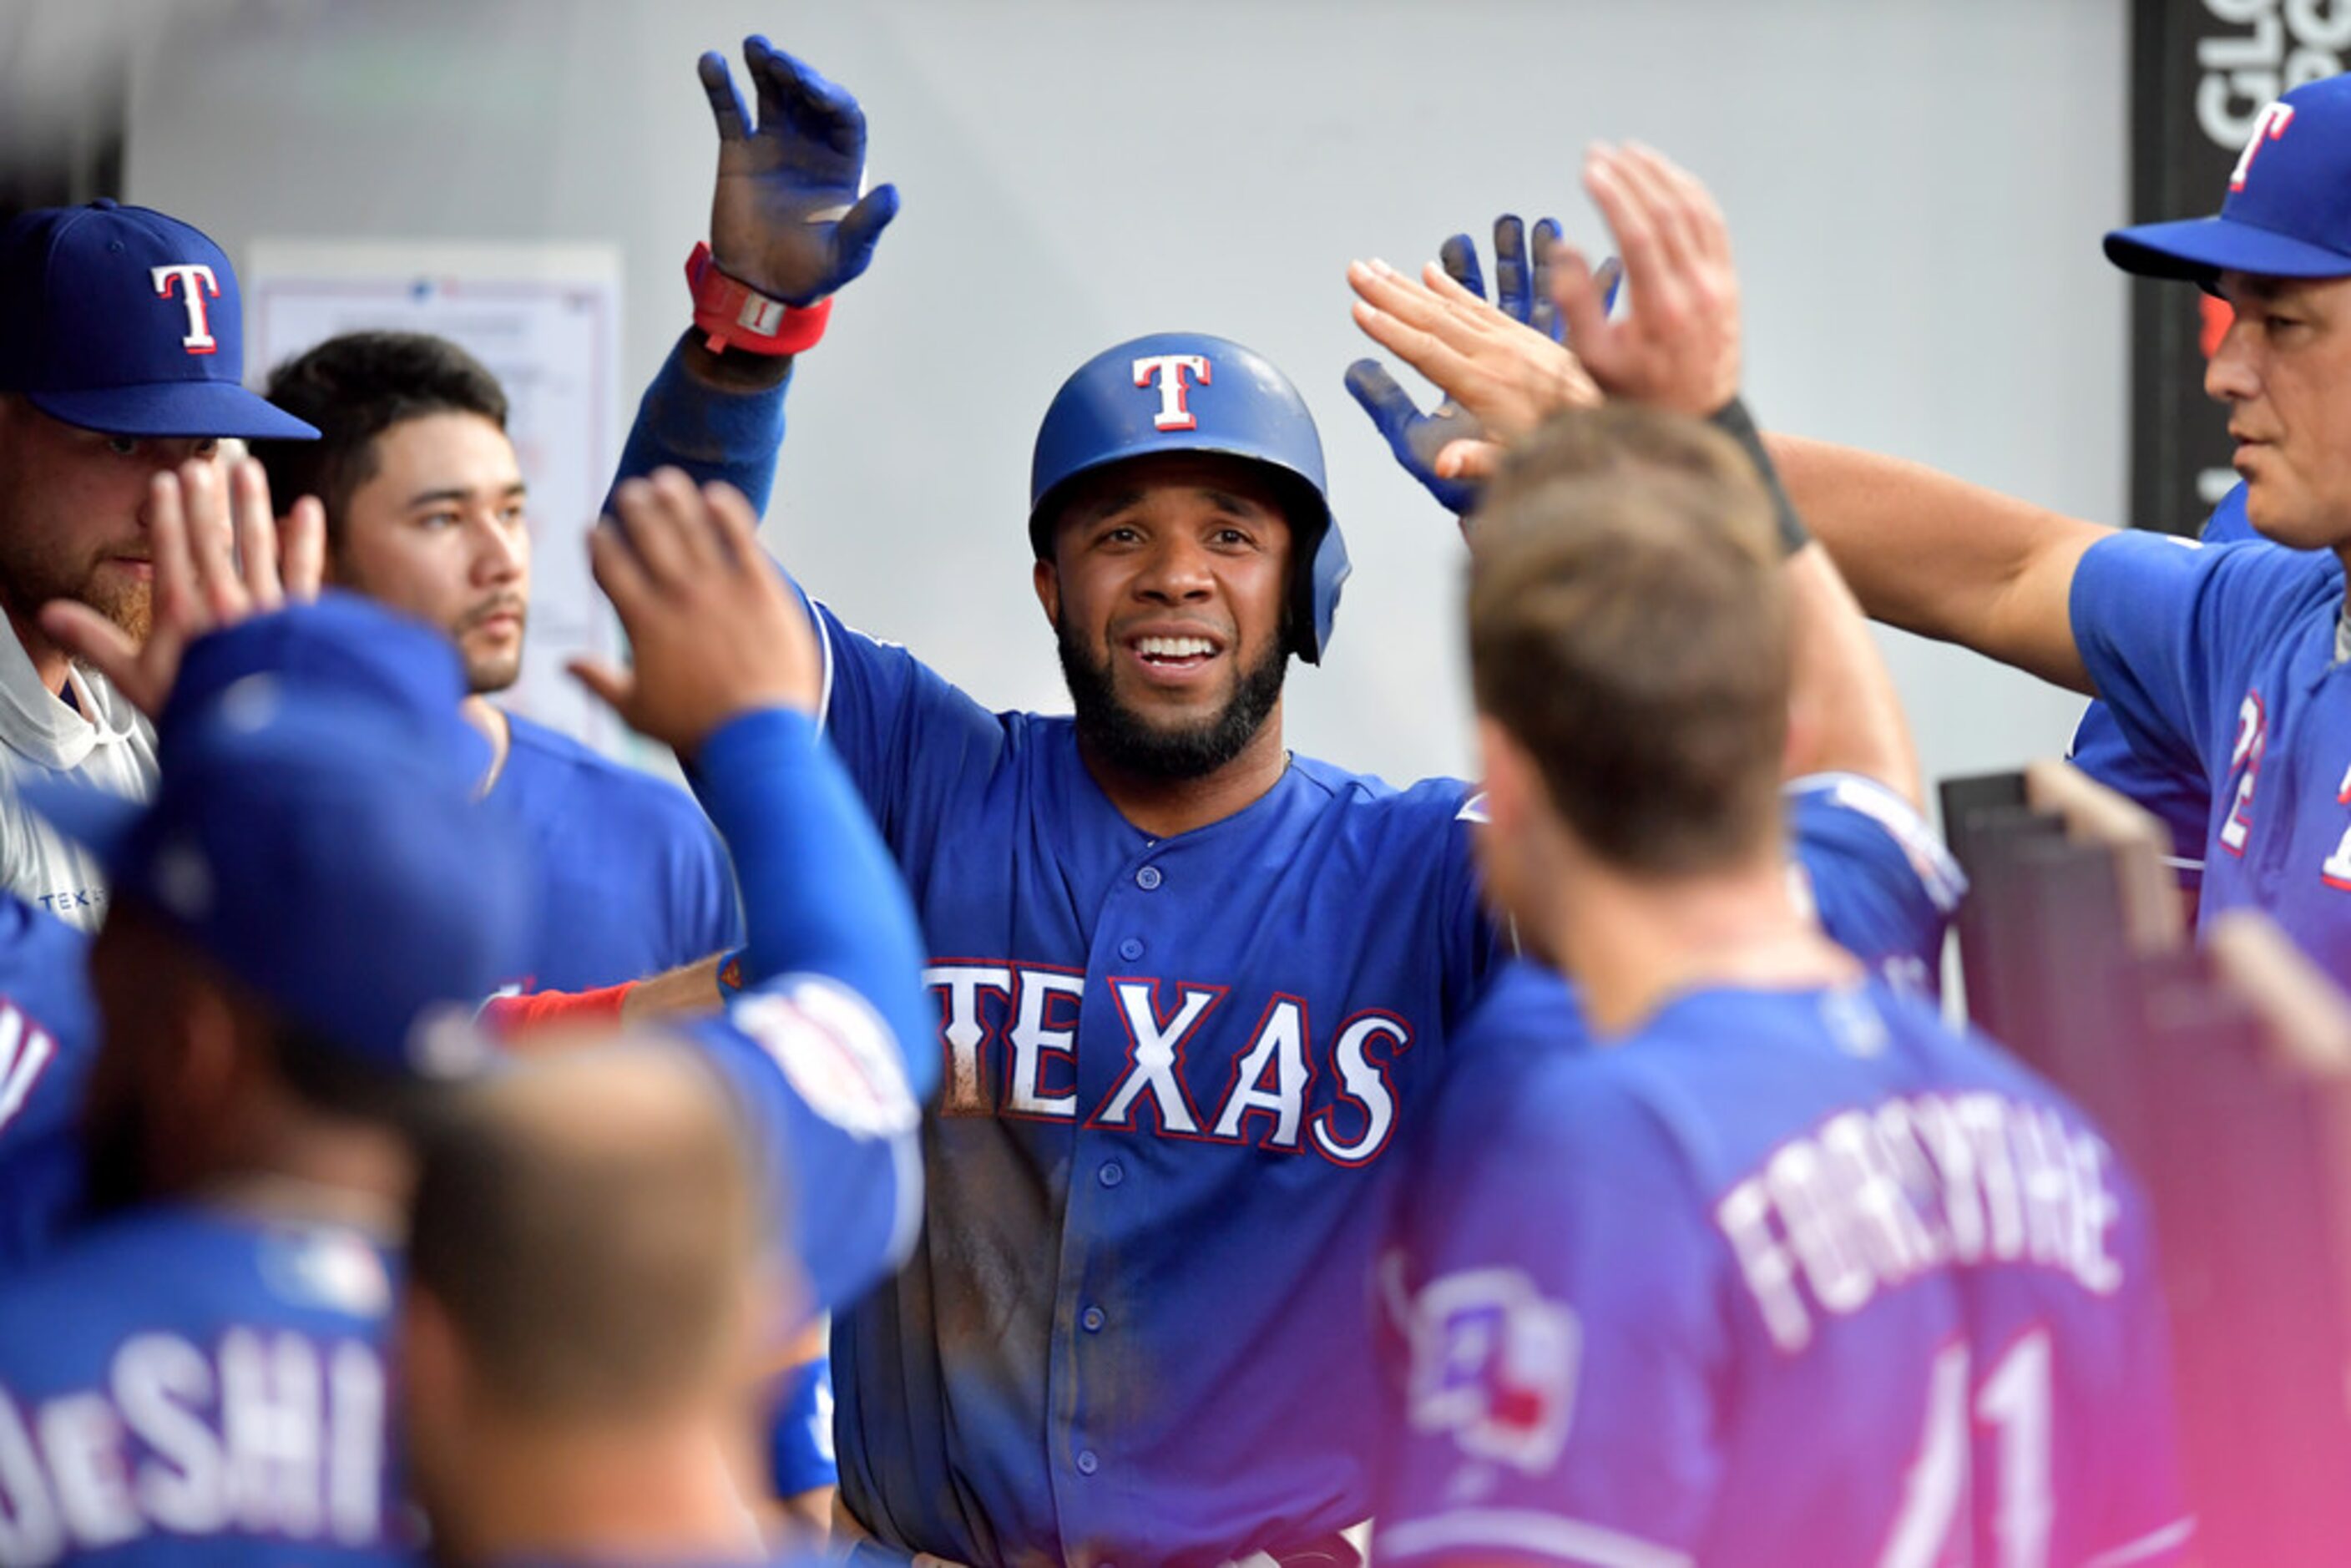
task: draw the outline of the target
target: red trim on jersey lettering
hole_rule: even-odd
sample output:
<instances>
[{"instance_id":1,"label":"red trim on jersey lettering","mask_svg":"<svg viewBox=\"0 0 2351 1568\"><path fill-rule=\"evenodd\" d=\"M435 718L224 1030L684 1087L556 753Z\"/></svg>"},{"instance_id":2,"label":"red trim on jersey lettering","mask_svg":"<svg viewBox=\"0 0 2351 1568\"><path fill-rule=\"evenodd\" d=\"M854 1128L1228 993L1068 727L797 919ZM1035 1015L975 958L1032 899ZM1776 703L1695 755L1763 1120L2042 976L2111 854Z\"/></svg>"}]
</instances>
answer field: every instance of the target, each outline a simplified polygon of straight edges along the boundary
<instances>
[{"instance_id":1,"label":"red trim on jersey lettering","mask_svg":"<svg viewBox=\"0 0 2351 1568\"><path fill-rule=\"evenodd\" d=\"M1087 1129L1142 1131L1133 1113L1148 1098L1153 1115L1152 1135L1176 1141L1226 1143L1209 1135L1210 1119L1203 1117L1189 1093L1185 1070L1186 1050L1221 1006L1230 988L1177 981L1178 1005L1175 1012L1180 1015L1184 999L1191 994L1208 994L1213 998L1185 1032L1171 1043L1174 1060L1169 1071L1197 1133L1186 1134L1167 1129L1164 1110L1155 1092L1139 1093L1126 1115L1117 1120L1107 1119L1107 1111L1126 1082L1136 1071L1139 1044L1116 988L1138 983L1151 988L1148 1002L1155 1022L1163 1031L1171 1015L1162 1016L1158 1001L1161 977L1142 976L1113 976L1104 980L1113 998L1113 1009L1127 1039L1126 1066L1115 1078L1094 1113L1082 1123Z\"/></svg>"},{"instance_id":2,"label":"red trim on jersey lettering","mask_svg":"<svg viewBox=\"0 0 2351 1568\"><path fill-rule=\"evenodd\" d=\"M1074 1124L1079 1120L1077 1049L1076 1033L1082 1015L1083 988L1088 977L1086 969L1045 964L1009 964L1015 975L1015 990L1003 1030L1003 1092L995 1113L998 1119L1057 1124ZM1070 1104L1066 1113L1011 1110L1017 1050L1010 1040L1018 1027L1020 1007L1019 989L1031 974L1052 974L1079 980L1081 990L1074 992L1058 987L1050 988L1038 1020L1040 1030L1061 1030L1063 1026L1050 1015L1055 998L1065 998L1078 1009L1066 1027L1071 1040L1068 1047L1040 1047L1036 1099L1065 1098ZM1045 1081L1050 1057L1067 1061L1071 1076L1066 1094L1057 1096Z\"/></svg>"},{"instance_id":3,"label":"red trim on jersey lettering","mask_svg":"<svg viewBox=\"0 0 2351 1568\"><path fill-rule=\"evenodd\" d=\"M1234 1054L1227 1088L1218 1101L1217 1116L1208 1124L1211 1141L1229 1145L1255 1146L1285 1153L1298 1153L1310 1127L1311 1096L1317 1071L1309 1005L1304 998L1275 991L1263 1012ZM1242 1063L1260 1041L1271 1017L1282 1002L1295 1003L1299 1015L1300 1055L1306 1075L1299 1089L1300 1113L1297 1138L1288 1145L1270 1140L1252 1143L1249 1118L1259 1114L1274 1118L1277 1134L1280 1126L1280 1111L1259 1104L1242 1111L1230 1137L1215 1134L1215 1126L1221 1124L1238 1087ZM1253 1092L1264 1089L1263 1076L1266 1069L1279 1069L1278 1056L1270 1056L1249 1087Z\"/></svg>"},{"instance_id":4,"label":"red trim on jersey lettering","mask_svg":"<svg viewBox=\"0 0 2351 1568\"><path fill-rule=\"evenodd\" d=\"M974 1019L981 1032L974 1046L974 1092L986 1102L991 1082L987 1068L991 1040L1002 1044L1002 1034L1011 1027L1012 988L974 983ZM935 1113L944 1118L994 1117L998 1107L987 1102L977 1109L957 1105L953 1099L955 1089L954 1048L946 1032L953 1019L953 986L935 982L926 988L937 992L940 1013L937 1044L941 1054L942 1090ZM990 958L932 958L924 968L1003 969L1017 978L1017 968L1008 960ZM1002 1030L990 1025L979 998L984 992L1004 998L1006 1011Z\"/></svg>"},{"instance_id":5,"label":"red trim on jersey lettering","mask_svg":"<svg viewBox=\"0 0 2351 1568\"><path fill-rule=\"evenodd\" d=\"M1386 1009L1365 1009L1345 1019L1332 1036L1325 1054L1334 1084L1332 1100L1309 1116L1306 1141L1324 1159L1345 1169L1365 1168L1377 1161L1391 1143L1403 1115L1403 1101L1391 1070L1399 1056L1411 1048L1416 1039L1407 1020ZM1367 1040L1364 1058L1388 1091L1391 1105L1388 1126L1376 1144L1362 1153L1342 1155L1328 1145L1337 1141L1330 1133L1343 1102L1359 1106L1369 1132L1371 1109L1345 1088L1346 1077L1338 1061L1339 1044L1357 1022L1375 1017L1392 1025L1400 1038L1392 1040L1385 1061L1374 1061Z\"/></svg>"}]
</instances>

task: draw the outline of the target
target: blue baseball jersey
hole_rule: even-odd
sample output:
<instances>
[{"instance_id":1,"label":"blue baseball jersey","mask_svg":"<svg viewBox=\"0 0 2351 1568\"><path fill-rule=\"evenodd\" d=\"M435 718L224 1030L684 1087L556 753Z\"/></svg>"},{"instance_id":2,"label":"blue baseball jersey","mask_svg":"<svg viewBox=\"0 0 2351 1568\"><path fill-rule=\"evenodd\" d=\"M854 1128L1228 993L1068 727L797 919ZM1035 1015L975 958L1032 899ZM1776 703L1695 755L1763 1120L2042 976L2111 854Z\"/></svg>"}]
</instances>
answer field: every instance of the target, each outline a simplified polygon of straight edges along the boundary
<instances>
[{"instance_id":1,"label":"blue baseball jersey","mask_svg":"<svg viewBox=\"0 0 2351 1568\"><path fill-rule=\"evenodd\" d=\"M2085 708L2068 757L2077 768L2152 812L2164 823L2174 842L2173 862L2184 884L2194 888L2199 883L2210 800L2209 787L2200 768L2143 755L2133 748L2120 723L2103 700L2094 699ZM2245 513L2245 485L2241 482L2231 489L2206 522L2200 537L2209 545L2257 539Z\"/></svg>"},{"instance_id":2,"label":"blue baseball jersey","mask_svg":"<svg viewBox=\"0 0 2351 1568\"><path fill-rule=\"evenodd\" d=\"M2335 658L2344 595L2343 568L2331 555L2287 550L2263 542L2210 546L2133 532L2101 540L2084 555L2073 580L2071 612L2075 641L2094 682L2137 754L2201 779L2208 801L2200 920L2242 905L2263 909L2339 982L2351 983L2351 678Z\"/></svg>"},{"instance_id":3,"label":"blue baseball jersey","mask_svg":"<svg viewBox=\"0 0 2351 1568\"><path fill-rule=\"evenodd\" d=\"M511 741L506 763L488 797L532 837L542 878L541 924L532 946L530 969L516 980L529 989L584 990L644 977L727 950L741 941L736 887L725 850L693 797L673 784L620 764L542 725L509 714Z\"/></svg>"},{"instance_id":4,"label":"blue baseball jersey","mask_svg":"<svg viewBox=\"0 0 2351 1568\"><path fill-rule=\"evenodd\" d=\"M1883 784L1853 773L1830 773L1793 779L1785 788L1791 865L1798 877L1799 904L1808 907L1821 928L1893 985L1922 995L1938 995L1945 934L1967 890L1966 878L1933 831L1908 802Z\"/></svg>"},{"instance_id":5,"label":"blue baseball jersey","mask_svg":"<svg viewBox=\"0 0 2351 1568\"><path fill-rule=\"evenodd\" d=\"M37 909L12 894L0 894L0 1280L44 1252L76 1216L83 1185L83 1159L78 1121L87 1080L98 1049L99 1032L87 983L88 934Z\"/></svg>"},{"instance_id":6,"label":"blue baseball jersey","mask_svg":"<svg viewBox=\"0 0 2351 1568\"><path fill-rule=\"evenodd\" d=\"M906 874L925 925L943 1092L926 1137L931 1218L914 1258L891 1286L834 1322L833 1364L843 1500L883 1542L976 1564L1030 1559L1213 1563L1334 1533L1368 1511L1360 1437L1375 1405L1361 1291L1378 1230L1374 1180L1407 1113L1432 1084L1497 947L1477 902L1463 785L1439 780L1403 791L1298 757L1267 795L1223 821L1157 841L1122 818L1085 769L1070 719L988 712L913 658L820 615L829 684L827 729Z\"/></svg>"},{"instance_id":7,"label":"blue baseball jersey","mask_svg":"<svg viewBox=\"0 0 2351 1568\"><path fill-rule=\"evenodd\" d=\"M402 1511L385 1354L397 1263L381 1241L345 1227L269 1218L225 1208L172 1204L91 1225L42 1266L0 1287L0 1561L27 1568L57 1562L175 1564L204 1546L219 1561L267 1564L406 1563L418 1542Z\"/></svg>"},{"instance_id":8,"label":"blue baseball jersey","mask_svg":"<svg viewBox=\"0 0 2351 1568\"><path fill-rule=\"evenodd\" d=\"M399 1262L392 1249L347 1228L174 1203L105 1219L80 1228L39 1264L0 1283L0 1563L182 1563L199 1542L254 1563L408 1562L416 1540L402 1518L384 1355ZM916 1096L875 1009L834 979L804 974L784 977L681 1031L726 1081L744 1118L744 1136L763 1158L768 1210L799 1256L817 1309L853 1297L894 1266L915 1235L921 1191Z\"/></svg>"},{"instance_id":9,"label":"blue baseball jersey","mask_svg":"<svg viewBox=\"0 0 2351 1568\"><path fill-rule=\"evenodd\" d=\"M1635 1032L1602 1049L1582 1044L1563 986L1524 967L1506 976L1467 1030L1399 1202L1395 1246L1382 1270L1406 1375L1390 1427L1374 1557L1384 1562L1562 1563L1601 1568L1860 1568L1951 1563L2157 1563L2176 1560L2190 1533L2179 1486L2166 1325L2145 1198L2093 1125L2022 1065L1883 983L1785 992L1701 990L1673 999Z\"/></svg>"}]
</instances>

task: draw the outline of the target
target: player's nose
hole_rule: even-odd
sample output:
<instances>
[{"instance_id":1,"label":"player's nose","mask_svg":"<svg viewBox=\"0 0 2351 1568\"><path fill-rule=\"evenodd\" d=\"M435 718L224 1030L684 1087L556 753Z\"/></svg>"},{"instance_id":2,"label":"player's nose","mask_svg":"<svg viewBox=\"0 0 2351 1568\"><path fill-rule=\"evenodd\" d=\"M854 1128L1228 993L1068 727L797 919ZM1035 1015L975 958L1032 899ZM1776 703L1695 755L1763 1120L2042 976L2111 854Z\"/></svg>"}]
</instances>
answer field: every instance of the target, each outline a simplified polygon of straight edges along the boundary
<instances>
[{"instance_id":1,"label":"player's nose","mask_svg":"<svg viewBox=\"0 0 2351 1568\"><path fill-rule=\"evenodd\" d=\"M1146 559L1135 579L1135 590L1140 596L1166 603L1206 598L1214 590L1209 554L1196 541L1178 537L1161 539Z\"/></svg>"},{"instance_id":2,"label":"player's nose","mask_svg":"<svg viewBox=\"0 0 2351 1568\"><path fill-rule=\"evenodd\" d=\"M2231 403L2249 400L2259 393L2260 384L2250 341L2251 329L2241 315L2227 328L2208 361L2204 377L2204 389L2208 396L2216 401Z\"/></svg>"}]
</instances>

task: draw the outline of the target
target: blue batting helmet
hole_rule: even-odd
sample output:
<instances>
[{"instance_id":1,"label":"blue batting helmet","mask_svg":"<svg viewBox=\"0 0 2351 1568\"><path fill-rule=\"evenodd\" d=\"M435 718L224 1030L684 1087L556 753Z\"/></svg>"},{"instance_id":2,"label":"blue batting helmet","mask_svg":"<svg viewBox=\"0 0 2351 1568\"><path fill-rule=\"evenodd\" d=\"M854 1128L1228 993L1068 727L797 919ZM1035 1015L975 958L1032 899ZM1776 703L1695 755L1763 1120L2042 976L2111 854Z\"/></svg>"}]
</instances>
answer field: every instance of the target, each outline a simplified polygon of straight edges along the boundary
<instances>
[{"instance_id":1,"label":"blue batting helmet","mask_svg":"<svg viewBox=\"0 0 2351 1568\"><path fill-rule=\"evenodd\" d=\"M1161 333L1123 342L1089 360L1065 382L1046 412L1032 460L1030 538L1038 559L1050 559L1055 498L1071 480L1117 463L1163 453L1199 452L1231 455L1261 464L1279 475L1292 532L1291 615L1293 650L1308 663L1319 663L1331 633L1340 591L1351 569L1343 538L1328 507L1322 451L1311 414L1295 387L1266 359L1231 340L1197 333Z\"/></svg>"}]
</instances>

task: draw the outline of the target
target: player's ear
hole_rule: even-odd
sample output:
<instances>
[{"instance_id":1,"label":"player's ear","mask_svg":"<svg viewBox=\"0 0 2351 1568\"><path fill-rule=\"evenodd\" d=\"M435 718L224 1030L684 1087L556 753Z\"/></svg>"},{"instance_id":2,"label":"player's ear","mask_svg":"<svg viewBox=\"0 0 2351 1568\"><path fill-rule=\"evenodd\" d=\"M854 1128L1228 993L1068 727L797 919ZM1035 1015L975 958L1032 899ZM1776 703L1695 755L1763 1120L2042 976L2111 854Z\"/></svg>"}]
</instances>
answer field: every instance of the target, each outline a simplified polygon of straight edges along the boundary
<instances>
[{"instance_id":1,"label":"player's ear","mask_svg":"<svg viewBox=\"0 0 2351 1568\"><path fill-rule=\"evenodd\" d=\"M413 1437L429 1442L444 1439L462 1428L466 1418L465 1349L451 1316L431 1291L412 1281L403 1291L399 1312L396 1361L401 1369L402 1401Z\"/></svg>"},{"instance_id":2,"label":"player's ear","mask_svg":"<svg viewBox=\"0 0 2351 1568\"><path fill-rule=\"evenodd\" d=\"M1050 624L1058 631L1061 625L1061 591L1056 565L1051 561L1041 559L1035 562L1032 571L1032 580L1036 593Z\"/></svg>"},{"instance_id":3,"label":"player's ear","mask_svg":"<svg viewBox=\"0 0 2351 1568\"><path fill-rule=\"evenodd\" d=\"M1479 714L1477 722L1480 770L1489 823L1497 836L1513 836L1523 831L1541 795L1530 793L1540 789L1531 757L1501 723L1489 715Z\"/></svg>"}]
</instances>

